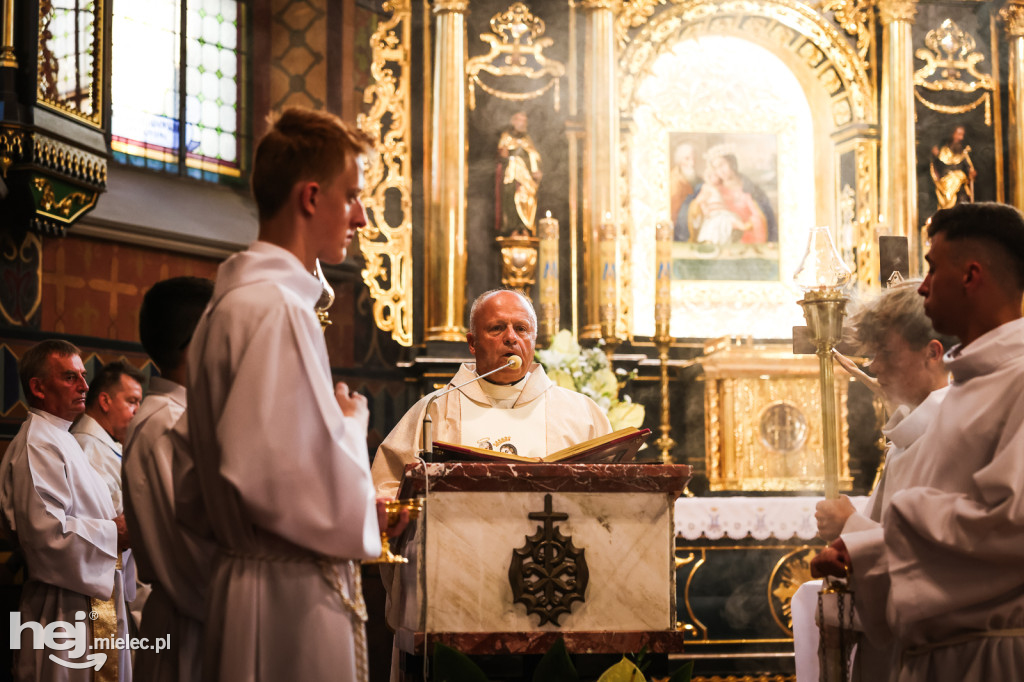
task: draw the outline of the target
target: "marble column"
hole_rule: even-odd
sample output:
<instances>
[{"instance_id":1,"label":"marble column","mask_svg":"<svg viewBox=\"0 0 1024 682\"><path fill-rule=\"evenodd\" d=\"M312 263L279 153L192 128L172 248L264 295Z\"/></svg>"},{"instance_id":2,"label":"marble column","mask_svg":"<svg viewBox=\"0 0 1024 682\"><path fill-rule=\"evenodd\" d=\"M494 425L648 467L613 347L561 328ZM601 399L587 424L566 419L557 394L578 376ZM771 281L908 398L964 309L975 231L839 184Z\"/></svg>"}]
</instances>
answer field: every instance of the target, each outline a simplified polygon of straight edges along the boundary
<instances>
[{"instance_id":1,"label":"marble column","mask_svg":"<svg viewBox=\"0 0 1024 682\"><path fill-rule=\"evenodd\" d=\"M883 30L882 77L882 164L880 177L881 199L880 204L886 225L890 226L893 236L907 236L911 255L910 262L911 275L917 274L920 270L915 140L912 28L916 10L916 0L880 0L879 15Z\"/></svg>"},{"instance_id":2,"label":"marble column","mask_svg":"<svg viewBox=\"0 0 1024 682\"><path fill-rule=\"evenodd\" d=\"M612 223L618 224L621 219L618 208L618 178L619 122L618 118L616 44L614 28L616 2L612 0L583 0L577 4L585 15L584 94L584 192L583 223L584 227L586 324L580 336L587 338L602 338L600 308L601 274L599 255L600 227L610 213Z\"/></svg>"},{"instance_id":3,"label":"marble column","mask_svg":"<svg viewBox=\"0 0 1024 682\"><path fill-rule=\"evenodd\" d=\"M1008 79L1009 124L1008 137L1009 154L1008 165L1010 181L1009 203L1019 208L1024 207L1024 2L1011 2L1006 4L999 13L1007 33L1009 70Z\"/></svg>"},{"instance_id":4,"label":"marble column","mask_svg":"<svg viewBox=\"0 0 1024 682\"><path fill-rule=\"evenodd\" d=\"M466 227L465 196L467 184L466 140L467 136L465 59L467 50L465 17L469 4L468 0L437 0L431 9L435 20L435 49L431 119L432 123L431 164L425 238L424 298L425 306L425 341L463 341L465 337L464 319L466 276Z\"/></svg>"}]
</instances>

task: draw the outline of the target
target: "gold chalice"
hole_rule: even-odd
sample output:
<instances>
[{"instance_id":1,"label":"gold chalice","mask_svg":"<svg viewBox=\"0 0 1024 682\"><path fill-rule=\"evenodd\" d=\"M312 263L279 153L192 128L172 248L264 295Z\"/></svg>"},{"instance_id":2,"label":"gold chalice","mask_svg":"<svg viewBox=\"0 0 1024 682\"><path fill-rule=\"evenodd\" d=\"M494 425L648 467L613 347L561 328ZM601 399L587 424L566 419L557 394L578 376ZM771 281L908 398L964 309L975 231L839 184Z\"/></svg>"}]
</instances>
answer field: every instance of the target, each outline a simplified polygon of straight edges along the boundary
<instances>
[{"instance_id":1,"label":"gold chalice","mask_svg":"<svg viewBox=\"0 0 1024 682\"><path fill-rule=\"evenodd\" d=\"M418 498L408 499L392 500L385 503L385 509L387 516L387 526L391 527L398 522L401 510L408 510L410 523L416 520L423 508L423 498ZM385 531L381 531L382 552L378 558L363 562L369 564L404 564L409 562L407 558L392 552L389 539Z\"/></svg>"}]
</instances>

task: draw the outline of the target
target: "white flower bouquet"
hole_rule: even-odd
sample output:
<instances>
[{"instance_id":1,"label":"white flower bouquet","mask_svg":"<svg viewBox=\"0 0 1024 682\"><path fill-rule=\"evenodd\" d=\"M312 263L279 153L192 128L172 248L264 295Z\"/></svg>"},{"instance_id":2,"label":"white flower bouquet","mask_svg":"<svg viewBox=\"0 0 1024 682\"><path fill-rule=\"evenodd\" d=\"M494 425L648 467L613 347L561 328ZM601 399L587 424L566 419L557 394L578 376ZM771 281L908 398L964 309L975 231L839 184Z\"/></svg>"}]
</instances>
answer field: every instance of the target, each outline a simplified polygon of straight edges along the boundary
<instances>
[{"instance_id":1,"label":"white flower bouquet","mask_svg":"<svg viewBox=\"0 0 1024 682\"><path fill-rule=\"evenodd\" d=\"M549 378L559 386L582 393L592 399L606 412L613 430L631 426L640 428L644 420L645 410L643 405L633 403L628 395L619 396L620 381L625 382L634 375L622 369L613 371L606 355L599 346L582 350L570 331L562 329L556 334L548 348L535 351L536 359L544 368Z\"/></svg>"}]
</instances>

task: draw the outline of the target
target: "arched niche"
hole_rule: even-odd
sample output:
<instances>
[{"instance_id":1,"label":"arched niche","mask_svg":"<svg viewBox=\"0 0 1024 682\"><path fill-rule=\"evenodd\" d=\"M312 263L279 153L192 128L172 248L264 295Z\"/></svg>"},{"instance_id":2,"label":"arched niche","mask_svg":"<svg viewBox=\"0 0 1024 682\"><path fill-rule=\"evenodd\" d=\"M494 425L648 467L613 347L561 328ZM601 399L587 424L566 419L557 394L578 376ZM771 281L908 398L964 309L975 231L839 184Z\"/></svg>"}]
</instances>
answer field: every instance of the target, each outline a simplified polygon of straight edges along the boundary
<instances>
[{"instance_id":1,"label":"arched niche","mask_svg":"<svg viewBox=\"0 0 1024 682\"><path fill-rule=\"evenodd\" d=\"M707 153L711 144L743 145L762 137L760 153L774 159L740 158L740 171L762 181L777 216L777 244L730 253L697 253L695 245L672 247L681 260L674 260L672 335L698 339L738 333L764 339L789 337L791 326L803 324L797 293L789 283L803 252L808 227L827 224L861 279L870 280L876 187L877 121L874 88L866 59L867 47L853 43L830 19L799 3L731 0L717 3L686 2L671 5L649 19L621 45L619 93L620 113L625 124L623 140L623 203L632 222L634 239L631 254L631 330L636 337L653 334L654 284L654 234L657 221L675 221L669 207L673 148L681 141L697 141L697 155Z\"/></svg>"}]
</instances>

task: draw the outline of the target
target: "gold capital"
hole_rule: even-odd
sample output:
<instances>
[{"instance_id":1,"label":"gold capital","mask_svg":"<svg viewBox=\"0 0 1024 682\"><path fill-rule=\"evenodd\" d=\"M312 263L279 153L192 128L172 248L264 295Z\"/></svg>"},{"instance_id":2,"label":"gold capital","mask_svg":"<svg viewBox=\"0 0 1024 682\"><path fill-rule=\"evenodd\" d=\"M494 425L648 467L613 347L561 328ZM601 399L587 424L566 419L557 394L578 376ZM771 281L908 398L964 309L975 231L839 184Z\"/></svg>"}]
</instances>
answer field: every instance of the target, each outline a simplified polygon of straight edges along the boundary
<instances>
[{"instance_id":1,"label":"gold capital","mask_svg":"<svg viewBox=\"0 0 1024 682\"><path fill-rule=\"evenodd\" d=\"M999 12L999 17L1004 23L1005 30L1007 35L1012 38L1024 37L1024 2L1017 2L1010 0Z\"/></svg>"},{"instance_id":2,"label":"gold capital","mask_svg":"<svg viewBox=\"0 0 1024 682\"><path fill-rule=\"evenodd\" d=\"M607 10L616 11L619 7L621 3L617 0L580 0L577 5L579 7L584 11L599 10Z\"/></svg>"},{"instance_id":3,"label":"gold capital","mask_svg":"<svg viewBox=\"0 0 1024 682\"><path fill-rule=\"evenodd\" d=\"M890 24L899 21L913 23L916 13L917 0L881 0L879 3L879 14L882 25Z\"/></svg>"},{"instance_id":4,"label":"gold capital","mask_svg":"<svg viewBox=\"0 0 1024 682\"><path fill-rule=\"evenodd\" d=\"M445 13L466 13L469 9L469 0L436 0L433 6L432 11L434 15Z\"/></svg>"}]
</instances>

